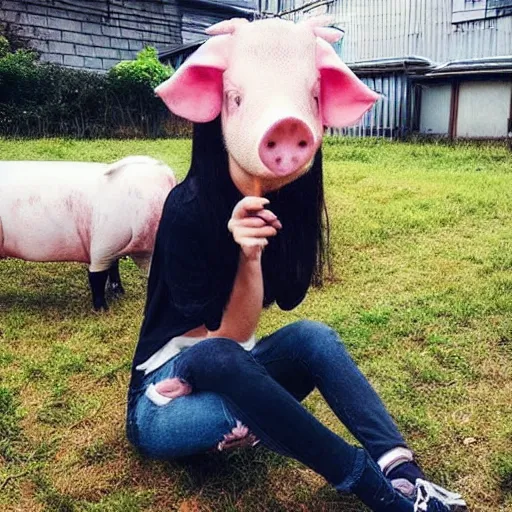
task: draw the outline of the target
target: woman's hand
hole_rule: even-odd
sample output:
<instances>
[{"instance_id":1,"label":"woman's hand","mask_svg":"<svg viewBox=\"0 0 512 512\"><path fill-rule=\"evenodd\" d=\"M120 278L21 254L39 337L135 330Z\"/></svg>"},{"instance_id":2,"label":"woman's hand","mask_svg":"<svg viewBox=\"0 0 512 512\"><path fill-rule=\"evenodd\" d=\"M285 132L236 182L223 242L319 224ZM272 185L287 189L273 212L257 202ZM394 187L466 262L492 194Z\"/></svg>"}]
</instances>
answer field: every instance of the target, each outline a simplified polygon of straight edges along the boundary
<instances>
[{"instance_id":1,"label":"woman's hand","mask_svg":"<svg viewBox=\"0 0 512 512\"><path fill-rule=\"evenodd\" d=\"M263 304L264 292L261 259L261 252L268 243L267 237L275 236L281 227L281 223L272 212L263 208L270 202L266 199L254 196L248 196L241 200L234 208L228 227L235 241L241 248L238 267L230 297L224 311L220 328L213 332L209 332L208 337L221 337L241 342L247 341L254 333L257 327Z\"/></svg>"},{"instance_id":2,"label":"woman's hand","mask_svg":"<svg viewBox=\"0 0 512 512\"><path fill-rule=\"evenodd\" d=\"M176 377L172 378L169 378L157 383L155 387L156 391L161 395L173 399L178 397L187 395L192 393L192 389L190 385L186 382Z\"/></svg>"},{"instance_id":3,"label":"woman's hand","mask_svg":"<svg viewBox=\"0 0 512 512\"><path fill-rule=\"evenodd\" d=\"M228 229L233 235L234 240L239 244L246 258L251 259L258 259L263 249L268 243L268 238L276 235L278 231L282 226L276 215L269 210L264 208L270 202L265 198L259 197L247 196L237 203L233 211L232 216L228 224Z\"/></svg>"}]
</instances>

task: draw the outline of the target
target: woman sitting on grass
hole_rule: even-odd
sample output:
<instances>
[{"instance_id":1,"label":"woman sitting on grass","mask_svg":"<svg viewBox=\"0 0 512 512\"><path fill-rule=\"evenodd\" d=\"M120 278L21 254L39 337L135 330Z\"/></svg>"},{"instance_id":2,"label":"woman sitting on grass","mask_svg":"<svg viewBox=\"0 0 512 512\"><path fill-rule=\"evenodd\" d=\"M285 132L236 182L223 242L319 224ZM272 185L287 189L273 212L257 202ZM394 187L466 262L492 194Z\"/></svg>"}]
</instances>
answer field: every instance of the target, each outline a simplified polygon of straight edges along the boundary
<instances>
[{"instance_id":1,"label":"woman sitting on grass","mask_svg":"<svg viewBox=\"0 0 512 512\"><path fill-rule=\"evenodd\" d=\"M307 321L294 322L254 344L253 336L263 307L276 303L281 309L290 310L302 302L312 281L321 278L327 245L321 216L324 209L321 151L317 153L310 171L278 190L262 190L265 198L252 196L253 192L241 186L240 169L229 160L224 145L219 118L209 123L194 125L192 166L185 180L172 191L166 202L156 242L149 281L145 316L134 360L127 415L127 435L135 447L146 457L169 460L241 443L240 439L254 443L259 440L272 451L294 458L321 475L340 492L355 493L371 510L384 512L443 511L465 510L462 498L428 482L378 396L352 360L335 332L323 324ZM319 422L300 402L317 387L338 418L363 446L354 448Z\"/></svg>"}]
</instances>

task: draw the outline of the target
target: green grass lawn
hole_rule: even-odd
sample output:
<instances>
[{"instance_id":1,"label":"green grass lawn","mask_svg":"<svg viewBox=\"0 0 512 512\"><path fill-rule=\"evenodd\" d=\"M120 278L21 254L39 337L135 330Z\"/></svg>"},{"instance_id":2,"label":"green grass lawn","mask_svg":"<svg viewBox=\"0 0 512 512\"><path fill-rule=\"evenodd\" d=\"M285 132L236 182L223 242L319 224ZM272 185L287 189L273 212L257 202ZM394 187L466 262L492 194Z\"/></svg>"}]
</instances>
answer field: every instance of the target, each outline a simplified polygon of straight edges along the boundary
<instances>
[{"instance_id":1,"label":"green grass lawn","mask_svg":"<svg viewBox=\"0 0 512 512\"><path fill-rule=\"evenodd\" d=\"M512 511L512 154L497 146L419 144L328 139L325 146L325 179L330 217L335 278L321 289L314 289L300 307L286 315L274 308L265 313L260 330L262 335L299 318L319 319L335 328L384 400L432 479L464 493L472 511ZM138 458L124 437L125 397L130 363L140 325L146 281L130 260L120 265L128 295L103 315L92 314L85 267L75 264L35 264L6 259L0 262L0 511L112 512L159 511L363 511L353 500L339 498L322 480L304 467L260 448L169 463L157 463ZM188 170L190 141L82 141L60 140L16 141L0 140L0 159L56 159L110 161L131 154L147 154L167 161L181 178ZM306 406L335 431L347 435L317 394L309 398Z\"/></svg>"}]
</instances>

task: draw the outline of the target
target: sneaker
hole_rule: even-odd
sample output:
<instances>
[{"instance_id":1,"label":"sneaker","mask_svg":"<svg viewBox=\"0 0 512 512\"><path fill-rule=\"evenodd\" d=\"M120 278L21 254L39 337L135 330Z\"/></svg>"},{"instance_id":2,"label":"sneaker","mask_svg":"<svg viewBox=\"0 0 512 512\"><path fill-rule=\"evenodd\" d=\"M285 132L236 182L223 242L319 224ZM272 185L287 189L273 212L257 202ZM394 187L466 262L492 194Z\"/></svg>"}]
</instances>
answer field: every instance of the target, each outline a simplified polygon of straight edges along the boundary
<instances>
[{"instance_id":1,"label":"sneaker","mask_svg":"<svg viewBox=\"0 0 512 512\"><path fill-rule=\"evenodd\" d=\"M414 512L467 512L467 507L466 502L462 499L461 495L447 490L437 485L422 479L417 479L416 484L416 498L414 506Z\"/></svg>"},{"instance_id":2,"label":"sneaker","mask_svg":"<svg viewBox=\"0 0 512 512\"><path fill-rule=\"evenodd\" d=\"M417 493L415 484L411 483L408 479L402 478L398 478L390 480L391 485L405 497L411 500L415 499Z\"/></svg>"}]
</instances>

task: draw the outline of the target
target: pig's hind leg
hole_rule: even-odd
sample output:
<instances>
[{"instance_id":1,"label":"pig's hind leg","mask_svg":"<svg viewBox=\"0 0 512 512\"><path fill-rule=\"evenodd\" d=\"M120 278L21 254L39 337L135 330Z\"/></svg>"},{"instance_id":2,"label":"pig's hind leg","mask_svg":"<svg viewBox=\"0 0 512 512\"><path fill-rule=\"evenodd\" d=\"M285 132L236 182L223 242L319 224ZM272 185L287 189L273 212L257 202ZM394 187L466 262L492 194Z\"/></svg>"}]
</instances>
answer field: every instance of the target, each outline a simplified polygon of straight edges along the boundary
<instances>
[{"instance_id":1,"label":"pig's hind leg","mask_svg":"<svg viewBox=\"0 0 512 512\"><path fill-rule=\"evenodd\" d=\"M131 229L119 230L115 222L110 222L102 226L97 227L91 241L89 277L93 301L93 306L96 311L109 309L105 297L105 289L109 276L115 284L121 285L118 267L118 256L122 251L129 244L132 237Z\"/></svg>"},{"instance_id":2,"label":"pig's hind leg","mask_svg":"<svg viewBox=\"0 0 512 512\"><path fill-rule=\"evenodd\" d=\"M88 273L90 288L91 288L93 305L95 311L108 310L108 307L105 296L105 289L110 269L103 270L99 271L92 271L89 269Z\"/></svg>"},{"instance_id":3,"label":"pig's hind leg","mask_svg":"<svg viewBox=\"0 0 512 512\"><path fill-rule=\"evenodd\" d=\"M111 292L114 296L118 297L125 294L125 291L122 285L119 269L119 259L116 259L112 264L109 269L108 274L108 286Z\"/></svg>"},{"instance_id":4,"label":"pig's hind leg","mask_svg":"<svg viewBox=\"0 0 512 512\"><path fill-rule=\"evenodd\" d=\"M112 257L104 254L107 251L95 250L91 250L91 261L88 274L90 287L91 288L93 305L95 311L108 310L108 306L105 295L105 290L113 260Z\"/></svg>"}]
</instances>

